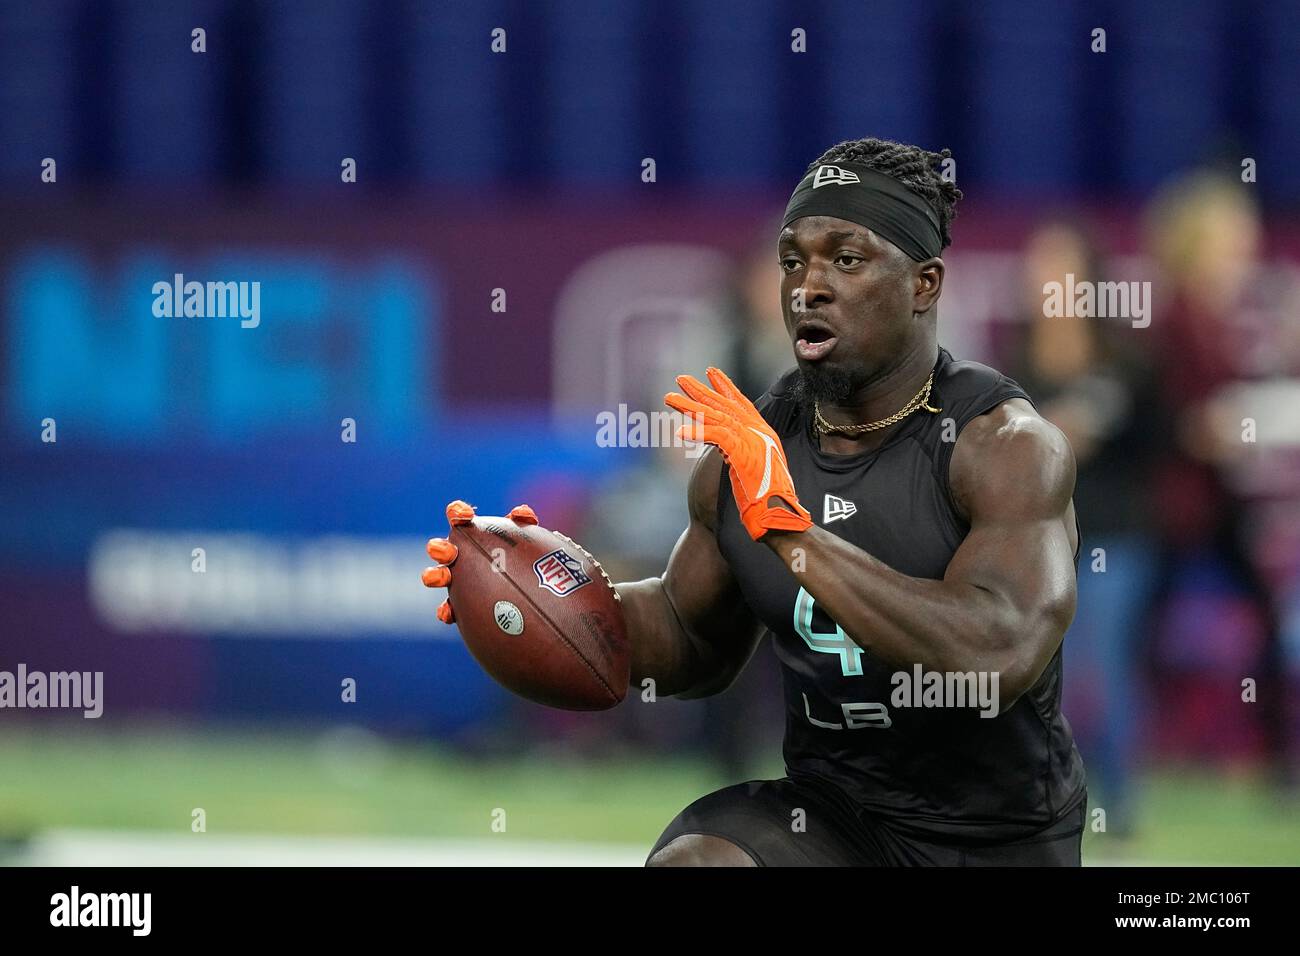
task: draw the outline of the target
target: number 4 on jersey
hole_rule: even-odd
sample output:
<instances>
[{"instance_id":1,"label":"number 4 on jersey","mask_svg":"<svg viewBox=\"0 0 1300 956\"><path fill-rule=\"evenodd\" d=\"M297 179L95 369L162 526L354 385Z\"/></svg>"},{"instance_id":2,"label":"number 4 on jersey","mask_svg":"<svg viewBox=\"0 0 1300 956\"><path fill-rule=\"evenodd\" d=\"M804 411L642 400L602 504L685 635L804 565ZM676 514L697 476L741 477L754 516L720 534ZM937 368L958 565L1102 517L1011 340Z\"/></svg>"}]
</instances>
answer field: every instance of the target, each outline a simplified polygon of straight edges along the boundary
<instances>
[{"instance_id":1,"label":"number 4 on jersey","mask_svg":"<svg viewBox=\"0 0 1300 956\"><path fill-rule=\"evenodd\" d=\"M814 652L839 655L843 676L862 676L862 651L834 621L834 632L819 632L813 630L815 598L801 586L795 601L793 621L795 631Z\"/></svg>"}]
</instances>

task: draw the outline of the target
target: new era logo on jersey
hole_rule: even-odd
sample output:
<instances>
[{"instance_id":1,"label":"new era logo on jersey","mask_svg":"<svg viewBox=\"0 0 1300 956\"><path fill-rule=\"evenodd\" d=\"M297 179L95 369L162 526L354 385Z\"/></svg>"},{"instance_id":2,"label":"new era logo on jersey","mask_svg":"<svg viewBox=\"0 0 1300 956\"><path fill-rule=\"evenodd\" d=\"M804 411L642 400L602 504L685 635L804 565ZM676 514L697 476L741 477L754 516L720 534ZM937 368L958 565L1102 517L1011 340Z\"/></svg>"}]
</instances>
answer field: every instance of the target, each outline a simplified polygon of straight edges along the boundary
<instances>
[{"instance_id":1,"label":"new era logo on jersey","mask_svg":"<svg viewBox=\"0 0 1300 956\"><path fill-rule=\"evenodd\" d=\"M854 172L832 165L823 165L818 167L814 175L813 189L818 188L824 185L840 185L856 183L860 183L860 177Z\"/></svg>"},{"instance_id":2,"label":"new era logo on jersey","mask_svg":"<svg viewBox=\"0 0 1300 956\"><path fill-rule=\"evenodd\" d=\"M562 549L558 549L534 561L533 568L539 581L539 585L562 597L567 595L591 582L591 578L584 572L581 562Z\"/></svg>"},{"instance_id":3,"label":"new era logo on jersey","mask_svg":"<svg viewBox=\"0 0 1300 956\"><path fill-rule=\"evenodd\" d=\"M855 504L845 499L830 494L826 494L824 498L824 513L823 524L828 524L836 520L846 519L855 513L857 509Z\"/></svg>"}]
</instances>

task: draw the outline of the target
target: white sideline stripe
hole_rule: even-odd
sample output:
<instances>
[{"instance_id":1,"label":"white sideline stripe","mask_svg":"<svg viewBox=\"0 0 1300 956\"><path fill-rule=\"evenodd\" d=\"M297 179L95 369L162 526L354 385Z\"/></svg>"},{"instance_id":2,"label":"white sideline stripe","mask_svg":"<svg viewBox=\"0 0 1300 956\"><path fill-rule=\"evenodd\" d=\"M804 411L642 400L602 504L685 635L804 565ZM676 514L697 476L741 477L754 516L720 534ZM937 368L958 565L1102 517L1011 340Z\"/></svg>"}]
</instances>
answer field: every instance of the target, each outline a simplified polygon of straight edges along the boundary
<instances>
[{"instance_id":1,"label":"white sideline stripe","mask_svg":"<svg viewBox=\"0 0 1300 956\"><path fill-rule=\"evenodd\" d=\"M285 836L193 834L164 834L148 831L115 831L80 829L53 829L37 835L14 857L0 856L0 865L81 867L110 866L365 866L388 867L412 866L455 867L641 867L649 850L641 845L514 841L504 834L498 839L460 839ZM1198 865L1140 858L1101 858L1085 854L1085 867L1192 867Z\"/></svg>"},{"instance_id":2,"label":"white sideline stripe","mask_svg":"<svg viewBox=\"0 0 1300 956\"><path fill-rule=\"evenodd\" d=\"M446 866L518 866L577 867L642 866L650 848L637 845L570 843L516 840L503 833L496 839L448 839L381 837L223 835L204 833L163 834L146 831L54 829L35 835L18 855L1 861L13 865L82 867L89 866Z\"/></svg>"}]
</instances>

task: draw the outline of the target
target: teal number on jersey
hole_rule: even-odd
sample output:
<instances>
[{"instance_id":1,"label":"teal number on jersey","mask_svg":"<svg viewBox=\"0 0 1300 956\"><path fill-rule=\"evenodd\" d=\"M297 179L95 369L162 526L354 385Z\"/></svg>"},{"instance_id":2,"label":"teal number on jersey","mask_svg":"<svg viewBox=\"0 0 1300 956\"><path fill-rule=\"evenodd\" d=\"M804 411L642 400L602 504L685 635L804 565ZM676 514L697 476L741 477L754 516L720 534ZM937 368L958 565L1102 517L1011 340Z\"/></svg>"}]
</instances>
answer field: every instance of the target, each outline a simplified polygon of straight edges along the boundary
<instances>
[{"instance_id":1,"label":"teal number on jersey","mask_svg":"<svg viewBox=\"0 0 1300 956\"><path fill-rule=\"evenodd\" d=\"M816 632L812 629L815 599L801 586L794 607L794 630L814 652L839 654L843 676L862 676L862 650L836 623L834 632Z\"/></svg>"}]
</instances>

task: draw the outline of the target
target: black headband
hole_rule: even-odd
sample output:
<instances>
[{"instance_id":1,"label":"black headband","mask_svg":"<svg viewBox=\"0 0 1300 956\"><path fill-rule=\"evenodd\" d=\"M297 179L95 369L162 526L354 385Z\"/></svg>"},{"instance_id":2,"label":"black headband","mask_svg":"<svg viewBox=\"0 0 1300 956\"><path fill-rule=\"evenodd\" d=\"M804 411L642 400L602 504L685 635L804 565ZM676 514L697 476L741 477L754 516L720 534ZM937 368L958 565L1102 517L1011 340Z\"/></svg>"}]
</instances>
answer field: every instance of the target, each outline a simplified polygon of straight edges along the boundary
<instances>
[{"instance_id":1,"label":"black headband","mask_svg":"<svg viewBox=\"0 0 1300 956\"><path fill-rule=\"evenodd\" d=\"M782 229L798 218L810 216L830 216L863 225L895 245L916 262L940 255L942 248L941 233L935 213L924 200L891 176L866 167L849 164L834 165L822 164L806 175L796 188L789 201L782 223Z\"/></svg>"}]
</instances>

